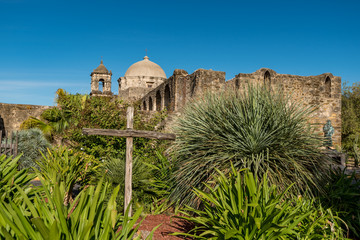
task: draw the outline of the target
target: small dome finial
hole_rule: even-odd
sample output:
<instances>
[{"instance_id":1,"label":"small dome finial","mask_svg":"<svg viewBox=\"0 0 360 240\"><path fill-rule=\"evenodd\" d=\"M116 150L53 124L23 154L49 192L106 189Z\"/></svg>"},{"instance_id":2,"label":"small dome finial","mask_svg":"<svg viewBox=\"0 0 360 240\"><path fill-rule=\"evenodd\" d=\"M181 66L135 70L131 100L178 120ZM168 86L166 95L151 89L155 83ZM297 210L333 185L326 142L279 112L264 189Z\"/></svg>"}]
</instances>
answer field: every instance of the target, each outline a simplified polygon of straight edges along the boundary
<instances>
[{"instance_id":1,"label":"small dome finial","mask_svg":"<svg viewBox=\"0 0 360 240\"><path fill-rule=\"evenodd\" d=\"M142 59L147 60L149 60L149 58L150 57L146 56Z\"/></svg>"},{"instance_id":2,"label":"small dome finial","mask_svg":"<svg viewBox=\"0 0 360 240\"><path fill-rule=\"evenodd\" d=\"M103 56L101 56L101 64L103 64Z\"/></svg>"}]
</instances>

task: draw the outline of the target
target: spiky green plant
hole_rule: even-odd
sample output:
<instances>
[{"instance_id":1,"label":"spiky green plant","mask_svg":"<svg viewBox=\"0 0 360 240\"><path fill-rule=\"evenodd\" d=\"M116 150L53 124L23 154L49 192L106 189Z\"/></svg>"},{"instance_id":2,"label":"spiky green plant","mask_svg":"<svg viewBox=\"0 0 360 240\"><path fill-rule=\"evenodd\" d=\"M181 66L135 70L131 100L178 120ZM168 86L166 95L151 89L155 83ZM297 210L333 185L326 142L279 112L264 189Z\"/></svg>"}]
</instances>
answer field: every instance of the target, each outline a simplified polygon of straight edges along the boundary
<instances>
[{"instance_id":1,"label":"spiky green plant","mask_svg":"<svg viewBox=\"0 0 360 240\"><path fill-rule=\"evenodd\" d=\"M313 202L300 198L296 200L284 199L285 192L293 186L291 185L281 193L275 185L269 185L266 173L263 180L259 182L250 171L244 170L238 172L232 167L231 172L228 177L218 170L219 177L215 178L218 184L215 188L205 184L210 191L206 192L198 189L193 190L203 203L204 208L201 210L189 207L183 213L187 216L181 217L195 224L195 228L188 234L177 234L190 236L196 239L240 239L244 240L263 239L343 239L343 233L341 228L338 223L339 219L331 214L331 210L318 209L314 207Z\"/></svg>"},{"instance_id":2,"label":"spiky green plant","mask_svg":"<svg viewBox=\"0 0 360 240\"><path fill-rule=\"evenodd\" d=\"M0 234L1 239L30 239L34 240L61 239L77 240L104 239L115 239L120 240L133 239L141 223L137 224L142 209L137 210L132 218L128 218L126 214L123 218L116 210L116 204L115 199L120 187L115 188L112 192L110 199L105 203L105 194L109 185L100 181L96 186L90 186L85 190L82 191L72 204L67 206L63 204L63 200L65 192L65 187L64 182L60 182L54 185L46 181L42 181L44 188L44 194L37 194L33 202L22 189L18 188L22 195L24 200L24 204L18 205L12 202L8 203L0 201L0 225L1 229ZM153 232L152 231L147 239L151 239ZM139 235L136 239L140 239Z\"/></svg>"},{"instance_id":3,"label":"spiky green plant","mask_svg":"<svg viewBox=\"0 0 360 240\"><path fill-rule=\"evenodd\" d=\"M72 198L72 191L76 182L81 182L86 184L90 179L92 174L95 174L96 170L99 166L99 162L93 157L81 152L75 152L65 147L60 147L56 149L47 149L47 153L42 155L42 160L37 161L38 169L36 169L37 174L40 178L44 179L48 182L55 184L59 182L63 182L65 186L65 196L64 203L67 205Z\"/></svg>"},{"instance_id":4,"label":"spiky green plant","mask_svg":"<svg viewBox=\"0 0 360 240\"><path fill-rule=\"evenodd\" d=\"M327 177L329 162L326 156L321 153L322 140L308 123L308 119L313 111L313 107L301 107L301 103L291 101L290 96L285 95L281 90L271 91L264 87L249 85L244 92L213 94L208 94L197 101L187 105L174 130L177 136L172 152L175 159L176 168L174 175L174 186L171 196L173 200L178 201L182 204L198 205L198 200L192 192L193 187L204 190L202 183L211 180L216 174L215 167L226 173L230 168L231 161L237 169L249 168L261 179L266 171L268 174L269 182L278 185L282 190L294 182L297 182L291 192L295 194L302 194L306 191L313 195L322 190L323 182Z\"/></svg>"},{"instance_id":5,"label":"spiky green plant","mask_svg":"<svg viewBox=\"0 0 360 240\"><path fill-rule=\"evenodd\" d=\"M152 202L152 197L156 195L152 190L150 181L152 177L151 174L151 169L146 166L139 158L135 158L133 162L132 175L132 197L135 207L147 205L145 204ZM103 175L105 171L106 180L114 187L120 185L120 192L124 194L125 188L124 184L125 180L125 153L119 154L117 158L104 159L104 171L98 172ZM120 194L117 199L119 210L122 211L123 209L123 194Z\"/></svg>"},{"instance_id":6,"label":"spiky green plant","mask_svg":"<svg viewBox=\"0 0 360 240\"><path fill-rule=\"evenodd\" d=\"M28 185L31 180L35 178L35 175L31 173L28 173L27 169L18 170L18 162L20 158L20 155L14 158L12 157L8 157L5 155L0 155L0 199L4 201L11 201L17 203L19 199L17 198L18 192L17 186L23 187L27 193L28 192L31 191L31 187Z\"/></svg>"},{"instance_id":7,"label":"spiky green plant","mask_svg":"<svg viewBox=\"0 0 360 240\"><path fill-rule=\"evenodd\" d=\"M33 129L23 130L19 131L18 134L19 138L18 147L18 152L23 154L22 155L19 161L20 168L27 168L36 167L36 160L37 160L41 157L41 153L46 151L47 148L50 147L50 144L46 138L41 130L34 128Z\"/></svg>"},{"instance_id":8,"label":"spiky green plant","mask_svg":"<svg viewBox=\"0 0 360 240\"><path fill-rule=\"evenodd\" d=\"M327 183L325 188L326 192L321 198L322 204L327 207L331 207L335 211L339 212L339 217L343 219L350 231L350 235L359 238L360 236L360 180L356 179L355 172L350 175L346 174L346 169L342 170L338 169L332 169L331 172L331 180Z\"/></svg>"}]
</instances>

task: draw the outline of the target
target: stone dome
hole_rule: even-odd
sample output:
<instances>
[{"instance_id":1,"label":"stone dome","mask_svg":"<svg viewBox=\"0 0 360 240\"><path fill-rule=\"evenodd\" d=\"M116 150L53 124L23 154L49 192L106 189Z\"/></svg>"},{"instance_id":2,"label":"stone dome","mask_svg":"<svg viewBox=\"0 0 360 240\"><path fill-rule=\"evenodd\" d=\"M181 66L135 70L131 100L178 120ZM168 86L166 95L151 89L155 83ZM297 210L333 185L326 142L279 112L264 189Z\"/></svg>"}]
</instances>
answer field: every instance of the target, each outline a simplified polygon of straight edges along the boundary
<instances>
[{"instance_id":1,"label":"stone dome","mask_svg":"<svg viewBox=\"0 0 360 240\"><path fill-rule=\"evenodd\" d=\"M108 74L109 72L105 66L104 67L103 60L101 60L101 62L99 66L95 69L94 70L93 72L96 73L104 73Z\"/></svg>"},{"instance_id":2,"label":"stone dome","mask_svg":"<svg viewBox=\"0 0 360 240\"><path fill-rule=\"evenodd\" d=\"M156 77L165 78L166 80L166 75L162 68L157 64L149 60L149 59L146 55L143 60L135 63L129 67L125 74L125 77L143 76L150 77Z\"/></svg>"}]
</instances>

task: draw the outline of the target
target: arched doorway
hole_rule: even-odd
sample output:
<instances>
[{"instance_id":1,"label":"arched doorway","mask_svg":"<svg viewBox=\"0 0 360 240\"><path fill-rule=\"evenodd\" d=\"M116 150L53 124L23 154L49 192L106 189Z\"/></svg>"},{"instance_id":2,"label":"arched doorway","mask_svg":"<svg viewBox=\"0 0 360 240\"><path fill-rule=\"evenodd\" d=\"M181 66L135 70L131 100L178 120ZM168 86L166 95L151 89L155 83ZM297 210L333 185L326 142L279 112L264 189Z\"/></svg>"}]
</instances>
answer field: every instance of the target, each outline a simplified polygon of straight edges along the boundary
<instances>
[{"instance_id":1,"label":"arched doorway","mask_svg":"<svg viewBox=\"0 0 360 240\"><path fill-rule=\"evenodd\" d=\"M143 110L146 111L147 109L146 101L143 101Z\"/></svg>"},{"instance_id":2,"label":"arched doorway","mask_svg":"<svg viewBox=\"0 0 360 240\"><path fill-rule=\"evenodd\" d=\"M170 88L169 85L167 85L165 86L164 95L164 104L165 108L169 111L170 109L171 101L170 94L171 96L170 92Z\"/></svg>"},{"instance_id":3,"label":"arched doorway","mask_svg":"<svg viewBox=\"0 0 360 240\"><path fill-rule=\"evenodd\" d=\"M153 101L151 97L149 97L149 111L153 111Z\"/></svg>"},{"instance_id":4,"label":"arched doorway","mask_svg":"<svg viewBox=\"0 0 360 240\"><path fill-rule=\"evenodd\" d=\"M271 76L269 72L270 71L266 71L264 75L264 86L269 89L270 89L271 85Z\"/></svg>"},{"instance_id":5,"label":"arched doorway","mask_svg":"<svg viewBox=\"0 0 360 240\"><path fill-rule=\"evenodd\" d=\"M331 80L329 76L328 76L325 81L325 97L329 97L330 99L331 95Z\"/></svg>"},{"instance_id":6,"label":"arched doorway","mask_svg":"<svg viewBox=\"0 0 360 240\"><path fill-rule=\"evenodd\" d=\"M156 111L161 111L161 97L160 90L158 90L156 94Z\"/></svg>"}]
</instances>

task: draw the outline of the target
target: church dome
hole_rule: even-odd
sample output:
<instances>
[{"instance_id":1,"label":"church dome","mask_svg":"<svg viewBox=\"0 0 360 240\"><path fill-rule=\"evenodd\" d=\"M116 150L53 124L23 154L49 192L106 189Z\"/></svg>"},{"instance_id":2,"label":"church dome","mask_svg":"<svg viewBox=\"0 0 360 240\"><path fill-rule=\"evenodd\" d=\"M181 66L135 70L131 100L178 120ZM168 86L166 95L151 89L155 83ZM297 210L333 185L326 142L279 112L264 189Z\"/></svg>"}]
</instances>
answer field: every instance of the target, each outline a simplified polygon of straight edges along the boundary
<instances>
[{"instance_id":1,"label":"church dome","mask_svg":"<svg viewBox=\"0 0 360 240\"><path fill-rule=\"evenodd\" d=\"M125 77L141 76L152 77L157 77L166 78L166 75L162 68L157 64L149 60L149 59L146 55L143 60L135 63L129 67L125 74Z\"/></svg>"},{"instance_id":2,"label":"church dome","mask_svg":"<svg viewBox=\"0 0 360 240\"><path fill-rule=\"evenodd\" d=\"M95 69L94 70L93 72L96 73L104 73L108 74L109 72L105 66L104 67L103 60L101 60L101 62L99 66Z\"/></svg>"}]
</instances>

